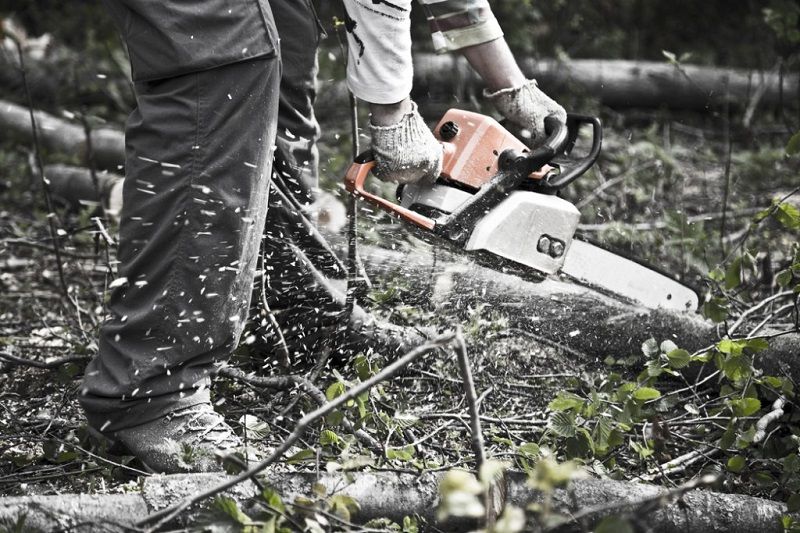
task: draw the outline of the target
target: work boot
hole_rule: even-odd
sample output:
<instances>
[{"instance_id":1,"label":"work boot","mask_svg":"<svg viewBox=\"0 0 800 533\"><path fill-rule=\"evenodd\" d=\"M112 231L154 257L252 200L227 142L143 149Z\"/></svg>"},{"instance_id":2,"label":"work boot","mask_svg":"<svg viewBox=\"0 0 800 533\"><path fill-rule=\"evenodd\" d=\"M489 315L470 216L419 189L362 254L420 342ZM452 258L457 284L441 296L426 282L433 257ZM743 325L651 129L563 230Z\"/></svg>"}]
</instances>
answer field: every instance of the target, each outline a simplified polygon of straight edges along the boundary
<instances>
[{"instance_id":1,"label":"work boot","mask_svg":"<svg viewBox=\"0 0 800 533\"><path fill-rule=\"evenodd\" d=\"M130 454L138 458L147 469L159 473L196 473L222 471L223 467L217 459L233 452L243 444L221 415L214 411L211 403L202 403L175 412L146 423L107 434L99 434L104 438L111 441L112 445L123 448ZM92 430L96 437L99 432Z\"/></svg>"}]
</instances>

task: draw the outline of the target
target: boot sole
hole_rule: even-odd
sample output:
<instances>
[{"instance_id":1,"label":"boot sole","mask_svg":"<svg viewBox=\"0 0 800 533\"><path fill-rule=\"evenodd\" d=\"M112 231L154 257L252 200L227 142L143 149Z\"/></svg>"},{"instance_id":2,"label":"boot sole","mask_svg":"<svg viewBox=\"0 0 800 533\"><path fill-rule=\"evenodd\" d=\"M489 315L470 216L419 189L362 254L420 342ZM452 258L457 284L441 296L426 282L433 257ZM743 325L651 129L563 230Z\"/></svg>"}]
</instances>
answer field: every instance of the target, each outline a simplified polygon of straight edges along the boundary
<instances>
[{"instance_id":1,"label":"boot sole","mask_svg":"<svg viewBox=\"0 0 800 533\"><path fill-rule=\"evenodd\" d=\"M99 444L104 445L106 452L112 455L120 457L123 456L131 456L136 457L136 459L145 471L151 474L157 474L160 473L151 468L141 459L134 454L120 441L109 436L90 426L87 426L88 432L93 439Z\"/></svg>"}]
</instances>

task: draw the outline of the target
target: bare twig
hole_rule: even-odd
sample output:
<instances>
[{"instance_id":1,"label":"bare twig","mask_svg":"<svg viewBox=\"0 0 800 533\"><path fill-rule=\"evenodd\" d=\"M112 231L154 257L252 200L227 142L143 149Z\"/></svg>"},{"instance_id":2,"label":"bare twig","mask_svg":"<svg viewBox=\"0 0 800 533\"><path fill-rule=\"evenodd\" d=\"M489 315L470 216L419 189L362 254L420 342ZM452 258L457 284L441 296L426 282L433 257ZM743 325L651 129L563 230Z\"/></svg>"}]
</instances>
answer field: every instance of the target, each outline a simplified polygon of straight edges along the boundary
<instances>
[{"instance_id":1,"label":"bare twig","mask_svg":"<svg viewBox=\"0 0 800 533\"><path fill-rule=\"evenodd\" d=\"M21 42L13 32L6 31L5 34L12 39L16 46L19 58L19 66L24 89L26 96L30 117L32 138L37 170L43 189L48 216L47 216L50 233L57 264L57 269L61 286L64 296L68 297L69 292L64 273L59 242L54 220L55 216L48 182L45 176L37 125L34 113L33 100L27 77L24 54Z\"/></svg>"},{"instance_id":2,"label":"bare twig","mask_svg":"<svg viewBox=\"0 0 800 533\"><path fill-rule=\"evenodd\" d=\"M758 443L765 439L767 433L766 432L769 425L779 419L784 413L783 407L784 407L787 399L783 396L778 397L772 405L772 410L760 418L756 424L756 431L753 437L753 443Z\"/></svg>"},{"instance_id":3,"label":"bare twig","mask_svg":"<svg viewBox=\"0 0 800 533\"><path fill-rule=\"evenodd\" d=\"M266 261L264 256L265 252L262 251L260 258L261 264L261 289L260 293L261 299L261 304L272 329L278 340L278 347L283 359L283 365L288 369L291 365L291 356L283 333L268 303L267 296L267 288Z\"/></svg>"},{"instance_id":4,"label":"bare twig","mask_svg":"<svg viewBox=\"0 0 800 533\"><path fill-rule=\"evenodd\" d=\"M472 435L472 447L476 457L476 467L478 471L485 461L485 453L476 392L467 353L466 346L460 327L456 332L455 337L456 352L463 383L470 416L470 424Z\"/></svg>"},{"instance_id":5,"label":"bare twig","mask_svg":"<svg viewBox=\"0 0 800 533\"><path fill-rule=\"evenodd\" d=\"M707 449L693 450L674 459L660 465L656 472L651 472L640 477L646 481L651 481L672 474L681 473L689 466L703 459L706 459L722 451L717 448L705 448Z\"/></svg>"},{"instance_id":6,"label":"bare twig","mask_svg":"<svg viewBox=\"0 0 800 533\"><path fill-rule=\"evenodd\" d=\"M49 369L56 368L65 364L76 362L88 361L92 357L87 355L79 355L69 356L49 361L39 361L17 357L5 351L0 351L0 358L10 363L22 366L26 366L45 369Z\"/></svg>"}]
</instances>

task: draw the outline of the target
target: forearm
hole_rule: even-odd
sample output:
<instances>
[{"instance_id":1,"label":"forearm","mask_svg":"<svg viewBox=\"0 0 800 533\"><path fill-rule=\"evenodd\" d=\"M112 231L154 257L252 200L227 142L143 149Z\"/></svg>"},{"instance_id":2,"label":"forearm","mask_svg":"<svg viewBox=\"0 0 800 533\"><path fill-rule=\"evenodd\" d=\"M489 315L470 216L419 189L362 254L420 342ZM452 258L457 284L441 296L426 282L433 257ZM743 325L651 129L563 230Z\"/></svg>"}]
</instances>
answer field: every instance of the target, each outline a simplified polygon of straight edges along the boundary
<instances>
[{"instance_id":1,"label":"forearm","mask_svg":"<svg viewBox=\"0 0 800 533\"><path fill-rule=\"evenodd\" d=\"M411 97L407 97L397 103L387 104L380 104L369 102L369 108L371 117L370 122L376 126L387 126L398 123L402 118L412 110Z\"/></svg>"},{"instance_id":2,"label":"forearm","mask_svg":"<svg viewBox=\"0 0 800 533\"><path fill-rule=\"evenodd\" d=\"M494 92L502 89L519 87L526 82L526 78L520 69L505 40L503 37L491 41L461 49L460 51L468 61L474 70L481 76L490 92Z\"/></svg>"}]
</instances>

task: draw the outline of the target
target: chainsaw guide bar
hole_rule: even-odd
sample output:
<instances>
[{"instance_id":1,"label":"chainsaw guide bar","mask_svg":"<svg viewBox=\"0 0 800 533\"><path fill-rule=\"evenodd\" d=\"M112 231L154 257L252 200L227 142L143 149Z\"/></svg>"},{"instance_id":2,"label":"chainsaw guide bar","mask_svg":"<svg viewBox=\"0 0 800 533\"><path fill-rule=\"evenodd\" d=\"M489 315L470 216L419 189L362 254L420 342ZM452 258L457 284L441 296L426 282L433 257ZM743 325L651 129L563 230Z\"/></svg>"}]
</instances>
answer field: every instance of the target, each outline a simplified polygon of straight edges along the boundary
<instances>
[{"instance_id":1,"label":"chainsaw guide bar","mask_svg":"<svg viewBox=\"0 0 800 533\"><path fill-rule=\"evenodd\" d=\"M443 169L436 183L412 183L398 188L398 204L366 190L365 185L375 161L369 150L357 157L345 176L345 187L350 192L411 224L427 237L433 236L448 243L450 247L482 257L496 257L501 263L521 265L537 277L560 274L581 285L654 309L659 308L680 311L697 311L698 297L692 289L651 268L575 237L580 215L575 205L555 195L558 191L585 173L596 162L602 143L602 126L596 117L569 114L565 125L552 116L544 120L549 137L539 146L531 150L493 119L473 112L450 109L433 130L443 147ZM585 156L575 157L572 153L582 126L591 126L591 148Z\"/></svg>"}]
</instances>

